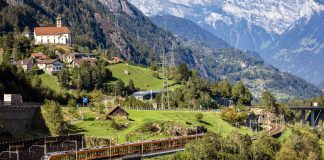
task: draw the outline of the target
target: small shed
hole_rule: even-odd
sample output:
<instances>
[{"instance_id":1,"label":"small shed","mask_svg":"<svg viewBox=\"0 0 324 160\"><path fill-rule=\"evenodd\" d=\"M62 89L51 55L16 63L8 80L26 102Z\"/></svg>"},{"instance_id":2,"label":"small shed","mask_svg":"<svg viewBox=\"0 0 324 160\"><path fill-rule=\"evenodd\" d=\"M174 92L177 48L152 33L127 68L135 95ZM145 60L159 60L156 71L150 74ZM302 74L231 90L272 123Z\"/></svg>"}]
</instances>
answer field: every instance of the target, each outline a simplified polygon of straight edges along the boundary
<instances>
[{"instance_id":1,"label":"small shed","mask_svg":"<svg viewBox=\"0 0 324 160\"><path fill-rule=\"evenodd\" d=\"M121 107L120 106L117 106L110 108L107 114L108 116L113 117L124 117L128 118L129 114Z\"/></svg>"}]
</instances>

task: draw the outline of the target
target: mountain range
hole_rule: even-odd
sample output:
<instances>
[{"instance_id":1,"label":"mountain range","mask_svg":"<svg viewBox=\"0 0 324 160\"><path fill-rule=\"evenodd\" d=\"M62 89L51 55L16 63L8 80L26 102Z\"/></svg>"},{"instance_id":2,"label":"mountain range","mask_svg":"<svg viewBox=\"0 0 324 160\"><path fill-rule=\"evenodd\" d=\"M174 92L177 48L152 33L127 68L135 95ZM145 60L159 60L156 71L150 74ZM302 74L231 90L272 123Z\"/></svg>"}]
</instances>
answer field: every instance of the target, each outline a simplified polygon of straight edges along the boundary
<instances>
[{"instance_id":1,"label":"mountain range","mask_svg":"<svg viewBox=\"0 0 324 160\"><path fill-rule=\"evenodd\" d=\"M324 25L322 20L324 7L322 0L298 0L276 1L244 0L240 1L232 0L154 0L150 1L138 0L130 0L130 2L142 11L146 15L152 17L158 15L172 15L190 20L211 33L227 42L232 46L239 49L257 52L263 57L266 63L271 64L283 71L286 71L299 76L306 80L315 84L318 84L324 80L323 64L317 63L324 58L323 37L323 29ZM308 60L310 62L305 65Z\"/></svg>"},{"instance_id":2,"label":"mountain range","mask_svg":"<svg viewBox=\"0 0 324 160\"><path fill-rule=\"evenodd\" d=\"M174 52L176 64L185 63L192 69L196 69L200 75L213 81L228 78L233 82L241 80L249 87L255 97L259 97L264 90L272 91L279 99L286 99L295 97L306 98L320 95L321 91L313 85L297 77L290 74L281 72L277 69L265 63L248 52L236 49L222 40L216 37L211 38L219 43L212 47L203 43L184 38L161 28L156 25L138 9L124 0L95 0L91 1L79 0L60 1L52 0L32 0L23 2L25 4L13 3L0 5L0 29L3 34L17 30L23 31L26 26L30 28L37 26L53 25L57 15L61 15L64 25L68 26L72 33L73 43L93 49L102 48L107 49L112 56L119 56L134 63L144 65L154 65L160 61L160 57L164 51L169 56L171 52ZM207 31L205 31L201 36L211 33ZM4 4L5 0L0 0L0 4Z\"/></svg>"}]
</instances>

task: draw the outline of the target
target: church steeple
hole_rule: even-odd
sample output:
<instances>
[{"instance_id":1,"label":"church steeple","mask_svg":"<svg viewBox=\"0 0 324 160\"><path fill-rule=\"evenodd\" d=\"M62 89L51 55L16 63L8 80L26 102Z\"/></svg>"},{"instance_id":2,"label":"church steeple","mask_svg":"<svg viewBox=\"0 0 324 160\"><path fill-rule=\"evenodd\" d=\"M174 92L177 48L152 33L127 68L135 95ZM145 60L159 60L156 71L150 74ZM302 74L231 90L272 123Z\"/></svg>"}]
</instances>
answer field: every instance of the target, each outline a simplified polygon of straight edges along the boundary
<instances>
[{"instance_id":1,"label":"church steeple","mask_svg":"<svg viewBox=\"0 0 324 160\"><path fill-rule=\"evenodd\" d=\"M58 27L62 27L62 21L60 16L59 15L56 19L56 26Z\"/></svg>"}]
</instances>

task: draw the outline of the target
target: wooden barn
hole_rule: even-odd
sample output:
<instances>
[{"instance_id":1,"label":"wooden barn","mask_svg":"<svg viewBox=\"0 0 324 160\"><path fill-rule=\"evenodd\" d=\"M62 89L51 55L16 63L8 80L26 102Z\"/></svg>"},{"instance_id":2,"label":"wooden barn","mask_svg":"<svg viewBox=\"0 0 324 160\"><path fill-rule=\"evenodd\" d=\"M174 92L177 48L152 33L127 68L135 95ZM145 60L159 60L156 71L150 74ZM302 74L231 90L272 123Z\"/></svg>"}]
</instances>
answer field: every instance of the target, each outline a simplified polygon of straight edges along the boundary
<instances>
[{"instance_id":1,"label":"wooden barn","mask_svg":"<svg viewBox=\"0 0 324 160\"><path fill-rule=\"evenodd\" d=\"M107 114L107 116L112 117L123 117L128 118L129 115L123 108L119 106L115 106L115 107L110 108Z\"/></svg>"}]
</instances>

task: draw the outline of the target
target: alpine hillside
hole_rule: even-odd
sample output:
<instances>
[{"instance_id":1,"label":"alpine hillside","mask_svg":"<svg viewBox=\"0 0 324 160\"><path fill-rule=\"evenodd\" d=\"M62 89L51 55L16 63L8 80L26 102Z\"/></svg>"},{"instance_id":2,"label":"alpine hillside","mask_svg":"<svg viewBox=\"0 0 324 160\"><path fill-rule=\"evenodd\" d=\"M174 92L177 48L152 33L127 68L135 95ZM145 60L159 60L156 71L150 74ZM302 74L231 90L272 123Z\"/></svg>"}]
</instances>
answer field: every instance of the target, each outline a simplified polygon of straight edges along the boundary
<instances>
[{"instance_id":1,"label":"alpine hillside","mask_svg":"<svg viewBox=\"0 0 324 160\"><path fill-rule=\"evenodd\" d=\"M212 33L208 31L203 29L192 21L182 18L169 15L164 15L166 16L157 16L151 17L151 20L157 25L161 28L162 28L176 34L189 40L202 42L212 48L234 48L226 42L212 34Z\"/></svg>"},{"instance_id":2,"label":"alpine hillside","mask_svg":"<svg viewBox=\"0 0 324 160\"><path fill-rule=\"evenodd\" d=\"M324 80L324 78L318 75L323 75L322 67L319 65L302 65L304 61L299 58L307 56L307 60L313 60L312 64L317 64L313 61L320 57L320 59L324 57L322 47L304 50L299 50L296 57L296 50L300 49L299 42L289 40L294 39L285 34L295 26L294 32L299 32L298 38L303 39L309 39L313 36L308 34L307 27L311 30L316 30L317 34L321 34L323 26L323 22L316 23L312 23L313 19L317 19L321 17L321 13L324 9L323 1L305 0L271 1L249 1L245 0L241 1L227 0L157 0L153 1L133 0L129 1L140 9L146 16L167 15L172 15L178 17L185 18L194 22L203 28L209 31L218 37L224 40L234 47L243 50L249 50L257 52L263 57L266 62L273 65L283 71L289 72L299 76L308 81L317 84ZM285 59L280 61L275 61L277 52L285 52ZM319 45L323 38L313 37ZM283 43L285 40L285 48L276 46L275 44ZM310 52L314 53L319 52L318 56L309 55ZM302 22L304 26L295 25Z\"/></svg>"},{"instance_id":3,"label":"alpine hillside","mask_svg":"<svg viewBox=\"0 0 324 160\"><path fill-rule=\"evenodd\" d=\"M151 17L152 21L157 25L162 28L171 32L177 35L192 41L197 41L206 44L208 47L218 49L233 48L231 45L225 42L210 32L202 28L193 22L184 18L177 17L169 15L166 15L162 16L157 16ZM246 53L262 61L263 61L262 57L256 52L248 50L246 50Z\"/></svg>"},{"instance_id":4,"label":"alpine hillside","mask_svg":"<svg viewBox=\"0 0 324 160\"><path fill-rule=\"evenodd\" d=\"M160 61L160 57L164 51L168 55L174 51L176 64L185 63L192 69L196 69L201 76L213 80L217 80L228 78L233 82L241 80L248 86L255 97L259 97L264 90L272 91L278 98L285 99L295 97L307 98L320 95L321 91L313 85L301 79L286 73L279 72L276 68L266 65L260 60L243 51L231 48L219 49L211 48L202 43L190 41L164 30L153 24L153 22L135 7L124 0L102 0L98 1L72 0L67 1L47 0L33 0L27 1L23 4L9 3L8 5L5 0L0 0L2 5L0 7L0 30L2 35L11 32L22 32L27 26L31 29L36 26L45 26L52 25L57 15L61 15L64 24L70 28L74 45L83 46L89 50L100 49L106 49L112 55L119 56L134 63L146 65L154 65Z\"/></svg>"}]
</instances>

